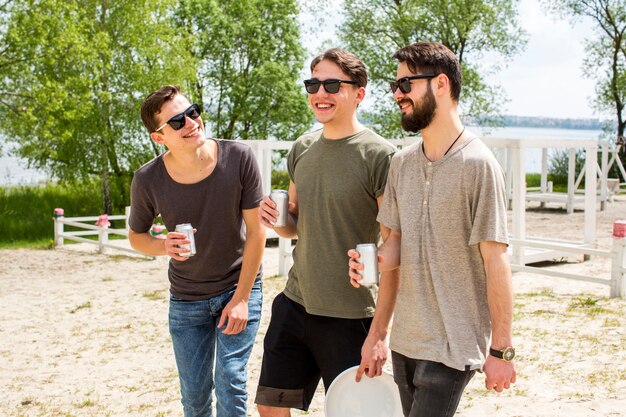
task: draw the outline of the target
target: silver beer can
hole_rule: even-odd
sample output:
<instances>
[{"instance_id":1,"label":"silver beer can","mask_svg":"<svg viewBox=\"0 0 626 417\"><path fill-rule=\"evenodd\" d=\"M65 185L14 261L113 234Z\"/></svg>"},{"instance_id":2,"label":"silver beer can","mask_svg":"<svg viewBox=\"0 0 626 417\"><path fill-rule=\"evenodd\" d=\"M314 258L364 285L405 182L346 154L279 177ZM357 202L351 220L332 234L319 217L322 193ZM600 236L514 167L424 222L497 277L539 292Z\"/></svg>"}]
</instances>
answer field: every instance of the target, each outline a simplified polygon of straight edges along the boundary
<instances>
[{"instance_id":1,"label":"silver beer can","mask_svg":"<svg viewBox=\"0 0 626 417\"><path fill-rule=\"evenodd\" d=\"M356 249L360 256L358 260L363 265L364 269L358 272L364 278L358 282L362 285L368 286L377 285L379 282L378 257L378 249L376 244L372 243L367 243L363 244L357 244Z\"/></svg>"},{"instance_id":2,"label":"silver beer can","mask_svg":"<svg viewBox=\"0 0 626 417\"><path fill-rule=\"evenodd\" d=\"M181 248L187 248L191 250L188 252L182 252L178 255L185 257L190 257L196 255L196 250L194 234L192 225L188 223L183 224L179 224L175 226L175 231L179 233L185 234L190 243L184 245L180 245Z\"/></svg>"},{"instance_id":3,"label":"silver beer can","mask_svg":"<svg viewBox=\"0 0 626 417\"><path fill-rule=\"evenodd\" d=\"M276 209L279 213L279 214L275 223L274 222L274 226L279 227L283 227L288 225L288 208L289 198L288 191L284 190L273 190L270 194L270 198L276 205Z\"/></svg>"}]
</instances>

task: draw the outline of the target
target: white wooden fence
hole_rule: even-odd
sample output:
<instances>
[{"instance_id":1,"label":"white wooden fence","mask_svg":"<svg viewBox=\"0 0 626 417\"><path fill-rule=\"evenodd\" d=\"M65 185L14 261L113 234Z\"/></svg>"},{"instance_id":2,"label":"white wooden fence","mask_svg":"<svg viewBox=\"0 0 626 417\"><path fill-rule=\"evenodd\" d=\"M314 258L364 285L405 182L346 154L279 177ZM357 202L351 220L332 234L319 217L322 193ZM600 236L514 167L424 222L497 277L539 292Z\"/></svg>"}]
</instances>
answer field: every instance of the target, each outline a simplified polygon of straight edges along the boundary
<instances>
[{"instance_id":1,"label":"white wooden fence","mask_svg":"<svg viewBox=\"0 0 626 417\"><path fill-rule=\"evenodd\" d=\"M63 246L65 240L70 240L83 243L97 245L100 253L106 253L106 249L113 249L137 254L140 253L130 247L127 240L109 240L109 234L122 236L128 239L128 220L130 212L130 207L126 207L125 215L97 216L73 217L64 217L62 209L55 209L54 215L54 243L55 247ZM125 227L120 229L110 228L106 223L111 220L125 220ZM81 230L75 230L69 231L65 229L65 225ZM98 236L97 240L87 238L86 236Z\"/></svg>"},{"instance_id":2,"label":"white wooden fence","mask_svg":"<svg viewBox=\"0 0 626 417\"><path fill-rule=\"evenodd\" d=\"M507 188L512 200L512 218L513 226L511 244L511 262L513 270L530 272L576 280L598 283L610 286L611 297L626 297L626 237L614 236L612 249L608 251L595 249L595 213L597 199L604 201L606 194L601 191L600 196L596 195L597 173L597 164L587 164L585 168L585 213L584 242L558 241L541 238L527 238L525 234L525 208L526 194L523 149L535 146L542 148L551 147L540 141L529 142L518 139L490 138L483 141L492 148L506 148L506 159L498 158L507 171ZM100 216L65 218L59 215L55 219L55 246L61 246L66 239L98 245L100 252L104 252L107 248L138 253L121 242L109 241L109 233L128 237L128 225L129 207L125 215L109 216L109 220L126 219L125 229L112 229L107 227L94 225ZM611 259L612 270L610 278L600 278L566 273L528 266L526 264L555 258L567 253L582 254L587 258L591 256L599 256ZM254 151L260 168L265 196L271 191L272 153L279 150L289 150L294 142L257 140L246 141ZM279 238L279 274L283 275L287 273L292 262L292 240L281 238L272 230L268 230L267 238ZM603 143L596 141L566 141L562 140L552 144L558 147L582 147L586 150L588 159L595 161L599 144L602 149L606 149ZM390 141L401 148L416 141L416 137ZM607 166L603 161L600 176L601 189L605 189ZM73 231L64 231L64 225L85 230ZM85 238L90 235L98 235L98 241Z\"/></svg>"}]
</instances>

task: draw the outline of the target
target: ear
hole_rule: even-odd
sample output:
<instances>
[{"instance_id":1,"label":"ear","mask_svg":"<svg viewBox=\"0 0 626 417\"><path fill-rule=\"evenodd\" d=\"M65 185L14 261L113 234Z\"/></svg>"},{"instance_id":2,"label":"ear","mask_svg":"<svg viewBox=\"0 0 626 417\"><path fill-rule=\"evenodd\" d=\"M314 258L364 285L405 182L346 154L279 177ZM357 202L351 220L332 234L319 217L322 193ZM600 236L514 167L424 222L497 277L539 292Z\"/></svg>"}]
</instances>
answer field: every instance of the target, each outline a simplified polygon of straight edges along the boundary
<instances>
[{"instance_id":1,"label":"ear","mask_svg":"<svg viewBox=\"0 0 626 417\"><path fill-rule=\"evenodd\" d=\"M435 79L435 95L441 96L445 95L450 96L450 83L448 78L446 74L440 73Z\"/></svg>"},{"instance_id":2,"label":"ear","mask_svg":"<svg viewBox=\"0 0 626 417\"><path fill-rule=\"evenodd\" d=\"M165 144L163 138L163 134L162 134L158 132L153 132L151 133L150 134L151 138L154 142L158 144L163 145Z\"/></svg>"},{"instance_id":3,"label":"ear","mask_svg":"<svg viewBox=\"0 0 626 417\"><path fill-rule=\"evenodd\" d=\"M357 92L356 101L357 105L361 103L364 99L366 94L366 91L364 87L359 87Z\"/></svg>"}]
</instances>

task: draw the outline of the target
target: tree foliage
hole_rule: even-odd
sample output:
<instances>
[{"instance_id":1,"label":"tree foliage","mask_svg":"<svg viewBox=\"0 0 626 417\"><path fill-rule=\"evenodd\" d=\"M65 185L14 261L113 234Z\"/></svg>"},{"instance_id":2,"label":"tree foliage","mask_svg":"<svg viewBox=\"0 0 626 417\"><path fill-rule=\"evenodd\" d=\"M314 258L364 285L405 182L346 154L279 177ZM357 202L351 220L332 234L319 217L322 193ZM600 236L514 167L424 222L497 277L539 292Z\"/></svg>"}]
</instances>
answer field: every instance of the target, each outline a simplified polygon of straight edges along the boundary
<instances>
[{"instance_id":1,"label":"tree foliage","mask_svg":"<svg viewBox=\"0 0 626 417\"><path fill-rule=\"evenodd\" d=\"M308 127L312 120L302 88L296 84L304 53L299 41L296 4L291 0L139 0L130 2L106 0L0 0L0 133L17 144L17 154L27 159L32 167L45 170L63 182L96 177L101 179L104 212L111 213L113 206L121 207L129 203L127 190L134 170L162 151L148 137L139 118L140 104L149 92L167 83L179 84L192 101L204 104L205 118L215 136L224 138L293 139Z\"/></svg>"},{"instance_id":2,"label":"tree foliage","mask_svg":"<svg viewBox=\"0 0 626 417\"><path fill-rule=\"evenodd\" d=\"M525 45L525 32L520 28L517 16L517 0L396 0L392 1L376 0L345 0L346 19L340 30L340 35L349 50L357 54L369 68L377 101L376 108L367 116L380 132L391 137L400 135L398 113L387 91L387 83L381 81L394 78L397 62L391 58L397 49L418 41L436 41L448 46L458 57L462 64L464 86L461 99L461 105L467 117L499 114L499 108L503 101L503 96L497 87L488 84L483 59L486 54L508 58L519 52Z\"/></svg>"},{"instance_id":3,"label":"tree foliage","mask_svg":"<svg viewBox=\"0 0 626 417\"><path fill-rule=\"evenodd\" d=\"M181 29L192 37L191 48L192 53L199 63L196 90L204 99L208 125L213 135L220 138L293 140L308 128L312 122L303 88L297 83L304 59L304 49L300 42L300 33L297 21L298 8L295 0L182 0L176 12L177 23Z\"/></svg>"},{"instance_id":4,"label":"tree foliage","mask_svg":"<svg viewBox=\"0 0 626 417\"><path fill-rule=\"evenodd\" d=\"M104 211L110 213L113 205L111 188L115 187L123 205L127 203L126 189L133 170L155 153L140 123L139 106L147 92L166 82L188 83L195 75L185 50L178 48L180 36L172 25L167 12L176 2L172 0L125 2L102 0L22 0L13 2L7 13L2 41L1 85L2 95L0 124L3 134L18 144L18 154L27 159L32 166L47 170L58 179L73 180L96 176L101 179Z\"/></svg>"},{"instance_id":5,"label":"tree foliage","mask_svg":"<svg viewBox=\"0 0 626 417\"><path fill-rule=\"evenodd\" d=\"M582 18L590 19L594 23L596 36L586 42L587 55L583 63L584 73L589 77L596 80L596 96L594 101L596 106L599 110L613 112L616 122L615 139L623 141L626 125L626 0L544 0L545 4L554 11L568 15L575 20Z\"/></svg>"}]
</instances>

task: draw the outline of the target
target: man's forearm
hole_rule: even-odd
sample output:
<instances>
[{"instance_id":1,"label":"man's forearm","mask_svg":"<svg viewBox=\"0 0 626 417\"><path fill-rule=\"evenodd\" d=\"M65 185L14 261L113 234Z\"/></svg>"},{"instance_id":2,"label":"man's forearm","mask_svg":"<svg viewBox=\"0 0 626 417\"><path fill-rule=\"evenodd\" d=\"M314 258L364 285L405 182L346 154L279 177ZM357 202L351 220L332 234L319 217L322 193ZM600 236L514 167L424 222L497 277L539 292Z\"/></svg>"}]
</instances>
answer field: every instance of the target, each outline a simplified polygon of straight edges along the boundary
<instances>
[{"instance_id":1,"label":"man's forearm","mask_svg":"<svg viewBox=\"0 0 626 417\"><path fill-rule=\"evenodd\" d=\"M512 346L512 326L513 304L512 279L506 249L502 249L483 257L485 261L485 270L487 282L487 295L492 327L492 346L495 348L501 348Z\"/></svg>"},{"instance_id":2,"label":"man's forearm","mask_svg":"<svg viewBox=\"0 0 626 417\"><path fill-rule=\"evenodd\" d=\"M242 265L236 291L232 299L243 300L248 300L262 261L266 241L265 232L265 228L261 227L251 232L247 233L243 251Z\"/></svg>"},{"instance_id":3,"label":"man's forearm","mask_svg":"<svg viewBox=\"0 0 626 417\"><path fill-rule=\"evenodd\" d=\"M139 233L129 230L129 234L128 238L132 248L144 254L152 256L162 256L166 255L165 240L152 237L148 232L143 233Z\"/></svg>"}]
</instances>

